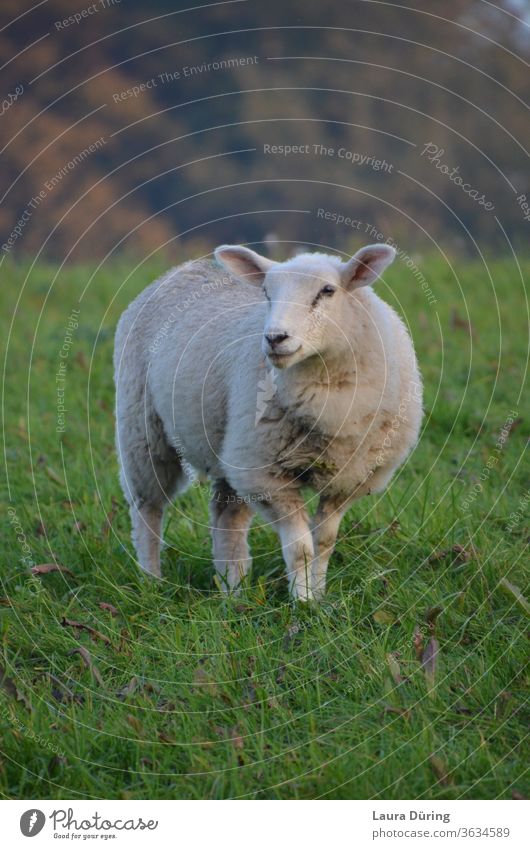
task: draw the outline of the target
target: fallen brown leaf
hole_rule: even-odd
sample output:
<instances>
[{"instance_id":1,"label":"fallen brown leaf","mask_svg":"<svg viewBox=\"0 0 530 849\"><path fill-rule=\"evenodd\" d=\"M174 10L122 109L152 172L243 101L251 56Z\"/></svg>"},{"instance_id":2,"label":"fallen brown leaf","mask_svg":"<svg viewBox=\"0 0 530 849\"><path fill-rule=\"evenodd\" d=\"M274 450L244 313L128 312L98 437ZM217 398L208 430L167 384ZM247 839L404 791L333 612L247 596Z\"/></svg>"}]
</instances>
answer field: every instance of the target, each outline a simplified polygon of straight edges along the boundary
<instances>
[{"instance_id":1,"label":"fallen brown leaf","mask_svg":"<svg viewBox=\"0 0 530 849\"><path fill-rule=\"evenodd\" d=\"M379 625L390 625L396 623L396 617L390 612L382 609L377 611L373 614L373 620Z\"/></svg>"},{"instance_id":2,"label":"fallen brown leaf","mask_svg":"<svg viewBox=\"0 0 530 849\"><path fill-rule=\"evenodd\" d=\"M161 731L158 735L158 740L159 738L160 742L165 743L169 745L174 745L176 741L175 742L175 738L171 735L163 731Z\"/></svg>"},{"instance_id":3,"label":"fallen brown leaf","mask_svg":"<svg viewBox=\"0 0 530 849\"><path fill-rule=\"evenodd\" d=\"M390 713L397 714L404 717L408 719L410 715L410 710L389 704L384 704L383 714Z\"/></svg>"},{"instance_id":4,"label":"fallen brown leaf","mask_svg":"<svg viewBox=\"0 0 530 849\"><path fill-rule=\"evenodd\" d=\"M437 657L439 650L439 645L437 640L433 637L431 637L424 649L422 654L421 663L424 670L425 676L429 690L433 689L435 682L437 667Z\"/></svg>"},{"instance_id":5,"label":"fallen brown leaf","mask_svg":"<svg viewBox=\"0 0 530 849\"><path fill-rule=\"evenodd\" d=\"M472 328L470 322L466 319L461 318L457 312L456 308L453 308L451 313L450 324L452 328L457 328L465 330L472 336Z\"/></svg>"},{"instance_id":6,"label":"fallen brown leaf","mask_svg":"<svg viewBox=\"0 0 530 849\"><path fill-rule=\"evenodd\" d=\"M46 473L50 479L62 486L64 486L64 481L52 467L48 466L45 469Z\"/></svg>"},{"instance_id":7,"label":"fallen brown leaf","mask_svg":"<svg viewBox=\"0 0 530 849\"><path fill-rule=\"evenodd\" d=\"M0 686L9 696L22 703L27 710L31 712L31 704L25 696L19 689L15 681L9 677L4 667L0 665Z\"/></svg>"},{"instance_id":8,"label":"fallen brown leaf","mask_svg":"<svg viewBox=\"0 0 530 849\"><path fill-rule=\"evenodd\" d=\"M31 569L31 573L34 575L48 574L54 572L58 572L66 574L73 575L72 571L66 567L60 565L56 563L47 563L34 566Z\"/></svg>"},{"instance_id":9,"label":"fallen brown leaf","mask_svg":"<svg viewBox=\"0 0 530 849\"><path fill-rule=\"evenodd\" d=\"M436 755L430 755L430 762L438 783L446 786L451 783L447 766L443 759Z\"/></svg>"},{"instance_id":10,"label":"fallen brown leaf","mask_svg":"<svg viewBox=\"0 0 530 849\"><path fill-rule=\"evenodd\" d=\"M240 750L244 749L244 740L242 736L238 732L237 734L237 728L232 730L236 733L231 738L231 742L234 748Z\"/></svg>"},{"instance_id":11,"label":"fallen brown leaf","mask_svg":"<svg viewBox=\"0 0 530 849\"><path fill-rule=\"evenodd\" d=\"M82 646L79 646L67 653L70 655L79 654L85 665L90 671L96 681L101 686L105 686L101 675L98 669L93 662L90 654L86 648Z\"/></svg>"},{"instance_id":12,"label":"fallen brown leaf","mask_svg":"<svg viewBox=\"0 0 530 849\"><path fill-rule=\"evenodd\" d=\"M126 717L128 724L139 734L143 732L143 728L142 724L138 718L131 714L128 714Z\"/></svg>"},{"instance_id":13,"label":"fallen brown leaf","mask_svg":"<svg viewBox=\"0 0 530 849\"><path fill-rule=\"evenodd\" d=\"M438 605L427 609L425 613L425 620L429 626L432 632L434 630L438 616L443 612L444 608Z\"/></svg>"},{"instance_id":14,"label":"fallen brown leaf","mask_svg":"<svg viewBox=\"0 0 530 849\"><path fill-rule=\"evenodd\" d=\"M139 682L136 676L133 676L129 682L122 689L118 691L117 696L120 700L124 699L128 696L135 692L139 685Z\"/></svg>"},{"instance_id":15,"label":"fallen brown leaf","mask_svg":"<svg viewBox=\"0 0 530 849\"><path fill-rule=\"evenodd\" d=\"M78 350L75 356L75 361L84 371L88 371L89 366L87 358L85 352L81 350Z\"/></svg>"},{"instance_id":16,"label":"fallen brown leaf","mask_svg":"<svg viewBox=\"0 0 530 849\"><path fill-rule=\"evenodd\" d=\"M501 578L499 585L504 592L511 596L522 610L524 611L527 616L530 616L530 605L525 597L519 587L513 584L505 578Z\"/></svg>"},{"instance_id":17,"label":"fallen brown leaf","mask_svg":"<svg viewBox=\"0 0 530 849\"><path fill-rule=\"evenodd\" d=\"M102 640L105 644L110 645L111 643L110 639L105 635L91 626L77 621L66 619L64 616L60 624L64 627L71 627L78 630L86 631L94 639Z\"/></svg>"},{"instance_id":18,"label":"fallen brown leaf","mask_svg":"<svg viewBox=\"0 0 530 849\"><path fill-rule=\"evenodd\" d=\"M474 557L474 551L470 550L459 544L455 544L451 548L442 550L434 553L430 555L427 562L430 563L435 563L447 559L448 557L452 557L454 563L458 563L460 564L468 562Z\"/></svg>"},{"instance_id":19,"label":"fallen brown leaf","mask_svg":"<svg viewBox=\"0 0 530 849\"><path fill-rule=\"evenodd\" d=\"M105 602L100 602L98 605L101 609L106 611L110 613L113 617L117 617L119 614L119 612L116 607L115 608L112 604Z\"/></svg>"},{"instance_id":20,"label":"fallen brown leaf","mask_svg":"<svg viewBox=\"0 0 530 849\"><path fill-rule=\"evenodd\" d=\"M47 531L45 526L42 521L41 522L40 520L35 529L35 532L37 536L42 536L46 537L47 535Z\"/></svg>"},{"instance_id":21,"label":"fallen brown leaf","mask_svg":"<svg viewBox=\"0 0 530 849\"><path fill-rule=\"evenodd\" d=\"M423 635L422 630L417 626L414 631L413 642L414 649L415 651L416 659L421 661L422 656L423 652Z\"/></svg>"}]
</instances>

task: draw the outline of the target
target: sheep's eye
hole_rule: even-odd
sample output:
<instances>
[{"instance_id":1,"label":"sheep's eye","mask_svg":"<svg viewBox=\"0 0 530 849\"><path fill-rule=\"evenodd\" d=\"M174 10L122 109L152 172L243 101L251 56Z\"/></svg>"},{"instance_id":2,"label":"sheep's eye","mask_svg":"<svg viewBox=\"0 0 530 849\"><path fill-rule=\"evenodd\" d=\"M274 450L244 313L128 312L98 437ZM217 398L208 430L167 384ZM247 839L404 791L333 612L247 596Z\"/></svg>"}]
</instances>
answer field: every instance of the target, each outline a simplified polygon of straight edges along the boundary
<instances>
[{"instance_id":1,"label":"sheep's eye","mask_svg":"<svg viewBox=\"0 0 530 849\"><path fill-rule=\"evenodd\" d=\"M335 293L336 289L332 286L330 285L326 285L320 290L319 295L330 296L331 296Z\"/></svg>"}]
</instances>

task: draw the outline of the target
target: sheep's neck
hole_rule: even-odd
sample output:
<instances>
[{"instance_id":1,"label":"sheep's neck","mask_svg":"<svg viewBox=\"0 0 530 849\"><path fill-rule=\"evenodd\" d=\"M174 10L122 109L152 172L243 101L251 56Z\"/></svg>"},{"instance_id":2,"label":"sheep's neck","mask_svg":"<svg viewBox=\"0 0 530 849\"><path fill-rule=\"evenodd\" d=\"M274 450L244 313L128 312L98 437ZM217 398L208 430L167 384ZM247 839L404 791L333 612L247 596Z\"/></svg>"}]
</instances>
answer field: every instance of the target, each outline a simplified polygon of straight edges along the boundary
<instances>
[{"instance_id":1,"label":"sheep's neck","mask_svg":"<svg viewBox=\"0 0 530 849\"><path fill-rule=\"evenodd\" d=\"M315 423L315 433L335 435L337 430L337 421L341 422L351 406L351 401L356 389L356 374L352 367L345 366L345 362L330 364L319 359L315 362L305 361L285 370L276 372L278 391L274 401L290 418L303 422L305 426Z\"/></svg>"}]
</instances>

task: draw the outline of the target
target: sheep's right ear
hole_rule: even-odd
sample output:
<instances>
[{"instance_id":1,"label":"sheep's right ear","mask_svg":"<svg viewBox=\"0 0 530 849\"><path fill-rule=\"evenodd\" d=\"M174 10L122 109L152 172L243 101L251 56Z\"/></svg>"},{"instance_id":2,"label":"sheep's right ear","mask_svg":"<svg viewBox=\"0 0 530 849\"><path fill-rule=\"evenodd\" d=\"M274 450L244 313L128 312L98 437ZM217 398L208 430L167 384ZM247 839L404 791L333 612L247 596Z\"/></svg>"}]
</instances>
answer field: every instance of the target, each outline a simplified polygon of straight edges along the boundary
<instances>
[{"instance_id":1,"label":"sheep's right ear","mask_svg":"<svg viewBox=\"0 0 530 849\"><path fill-rule=\"evenodd\" d=\"M223 245L216 248L214 252L215 258L225 269L233 274L237 277L258 286L262 284L266 273L275 263L271 260L258 254L250 249L242 246Z\"/></svg>"}]
</instances>

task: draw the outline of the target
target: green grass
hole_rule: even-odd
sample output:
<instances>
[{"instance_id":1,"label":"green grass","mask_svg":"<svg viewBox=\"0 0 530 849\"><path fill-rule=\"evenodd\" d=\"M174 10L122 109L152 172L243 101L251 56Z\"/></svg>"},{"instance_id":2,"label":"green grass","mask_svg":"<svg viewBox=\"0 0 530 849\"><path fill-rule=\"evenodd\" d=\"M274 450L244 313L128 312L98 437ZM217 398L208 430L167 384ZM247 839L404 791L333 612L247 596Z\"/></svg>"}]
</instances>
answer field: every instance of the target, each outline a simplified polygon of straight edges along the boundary
<instances>
[{"instance_id":1,"label":"green grass","mask_svg":"<svg viewBox=\"0 0 530 849\"><path fill-rule=\"evenodd\" d=\"M0 793L14 798L420 798L507 798L528 792L525 745L527 726L526 610L500 582L505 578L529 596L524 568L529 536L528 470L523 461L530 420L524 393L528 327L523 286L513 262L498 260L488 267L457 261L458 279L437 259L423 259L422 268L438 301L431 307L404 263L396 262L378 289L410 322L426 384L426 418L420 446L384 495L359 501L344 519L330 569L328 597L319 608L298 609L289 604L276 537L258 522L250 533L255 564L250 585L237 600L220 599L213 581L205 488L190 490L169 513L161 584L142 579L132 562L128 515L118 482L113 442L112 339L118 315L135 294L163 270L162 262L130 272L134 263L118 259L95 273L85 267L2 266L2 317L6 337L14 315L7 355L4 394L6 471L2 569L0 722L2 727ZM66 423L63 435L56 433L56 376L70 309L82 310L66 364ZM435 668L423 667L417 655L435 639L440 647ZM71 571L32 576L29 566L55 560ZM521 418L499 450L494 446L512 410ZM64 618L94 627L104 638L62 623ZM431 555L459 545L467 551L433 559ZM474 335L460 325L468 307ZM99 606L101 602L115 606L117 616Z\"/></svg>"}]
</instances>

